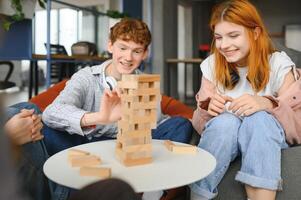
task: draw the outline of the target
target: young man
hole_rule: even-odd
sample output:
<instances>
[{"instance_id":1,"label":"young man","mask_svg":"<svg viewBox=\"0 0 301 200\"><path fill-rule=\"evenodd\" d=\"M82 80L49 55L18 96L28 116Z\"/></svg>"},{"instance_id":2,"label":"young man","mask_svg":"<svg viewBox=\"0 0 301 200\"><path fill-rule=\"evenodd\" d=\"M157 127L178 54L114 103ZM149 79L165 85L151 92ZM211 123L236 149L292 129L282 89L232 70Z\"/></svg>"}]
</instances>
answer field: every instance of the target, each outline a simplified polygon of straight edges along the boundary
<instances>
[{"instance_id":1,"label":"young man","mask_svg":"<svg viewBox=\"0 0 301 200\"><path fill-rule=\"evenodd\" d=\"M77 145L89 142L115 138L117 134L117 126L116 122L120 119L120 99L116 89L115 91L116 82L121 79L122 74L141 74L138 68L143 60L147 58L148 54L148 47L151 41L151 34L146 24L140 20L132 19L124 19L111 28L108 46L108 50L112 55L112 59L105 62L100 65L85 68L74 74L67 84L65 88L55 100L52 104L47 107L43 114L43 121L47 125L44 130L44 139L48 152L50 155L67 148ZM188 142L191 136L192 128L190 121L180 117L172 117L162 115L160 106L158 106L158 127L151 132L154 139L168 139L180 142Z\"/></svg>"}]
</instances>

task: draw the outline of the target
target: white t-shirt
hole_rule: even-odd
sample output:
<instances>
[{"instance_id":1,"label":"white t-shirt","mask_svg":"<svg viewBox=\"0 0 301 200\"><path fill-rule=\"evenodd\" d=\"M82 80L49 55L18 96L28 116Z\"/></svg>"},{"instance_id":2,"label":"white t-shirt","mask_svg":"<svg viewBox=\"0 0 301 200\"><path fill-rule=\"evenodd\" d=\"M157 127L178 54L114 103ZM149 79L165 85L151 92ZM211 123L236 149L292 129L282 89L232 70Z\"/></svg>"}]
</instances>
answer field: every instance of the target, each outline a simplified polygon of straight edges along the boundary
<instances>
[{"instance_id":1,"label":"white t-shirt","mask_svg":"<svg viewBox=\"0 0 301 200\"><path fill-rule=\"evenodd\" d=\"M275 52L269 57L269 62L271 69L270 77L268 83L264 89L257 93L257 95L264 96L264 95L273 96L277 96L277 93L282 85L283 82L286 75L290 70L295 69L295 65L287 55L285 52ZM240 78L238 83L232 90L224 89L219 84L217 87L220 94L226 95L235 98L239 97L244 94L249 94L254 95L255 93L252 88L251 85L246 78L248 69L248 67L237 67ZM216 84L215 75L214 59L214 55L211 55L205 59L201 64L201 69L204 77L210 81L214 84Z\"/></svg>"}]
</instances>

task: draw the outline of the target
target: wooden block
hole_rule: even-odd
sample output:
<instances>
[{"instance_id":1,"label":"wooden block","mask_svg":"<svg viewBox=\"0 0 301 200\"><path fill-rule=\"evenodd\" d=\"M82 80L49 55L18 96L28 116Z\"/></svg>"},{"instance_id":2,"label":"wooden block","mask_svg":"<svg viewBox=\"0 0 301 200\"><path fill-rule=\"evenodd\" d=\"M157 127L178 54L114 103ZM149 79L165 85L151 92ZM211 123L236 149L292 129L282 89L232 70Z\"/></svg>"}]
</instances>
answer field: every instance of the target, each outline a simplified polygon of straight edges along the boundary
<instances>
[{"instance_id":1,"label":"wooden block","mask_svg":"<svg viewBox=\"0 0 301 200\"><path fill-rule=\"evenodd\" d=\"M129 89L128 94L131 95L141 95L145 94L152 95L160 95L160 90L155 88L140 88L142 89L138 88L140 89L130 90Z\"/></svg>"},{"instance_id":2,"label":"wooden block","mask_svg":"<svg viewBox=\"0 0 301 200\"><path fill-rule=\"evenodd\" d=\"M78 149L72 148L74 149L70 149L68 152L68 156L72 156L75 155L76 156L87 155L91 154L89 152Z\"/></svg>"},{"instance_id":3,"label":"wooden block","mask_svg":"<svg viewBox=\"0 0 301 200\"><path fill-rule=\"evenodd\" d=\"M196 146L188 145L173 145L172 147L172 151L173 153L184 154L196 154L197 152L197 148Z\"/></svg>"},{"instance_id":4,"label":"wooden block","mask_svg":"<svg viewBox=\"0 0 301 200\"><path fill-rule=\"evenodd\" d=\"M151 151L152 149L152 145L150 144L144 144L142 145L135 145L127 146L123 146L122 150L127 153L139 151Z\"/></svg>"},{"instance_id":5,"label":"wooden block","mask_svg":"<svg viewBox=\"0 0 301 200\"><path fill-rule=\"evenodd\" d=\"M139 83L134 81L120 81L117 83L117 87L121 88L122 89L126 89L124 88L129 89L138 89Z\"/></svg>"},{"instance_id":6,"label":"wooden block","mask_svg":"<svg viewBox=\"0 0 301 200\"><path fill-rule=\"evenodd\" d=\"M157 122L157 117L156 113L151 113L151 114L143 116L131 115L123 115L122 118L123 119L127 121L132 124L151 122Z\"/></svg>"},{"instance_id":7,"label":"wooden block","mask_svg":"<svg viewBox=\"0 0 301 200\"><path fill-rule=\"evenodd\" d=\"M152 152L150 151L148 152L137 152L127 153L126 155L126 159L135 159L148 158L152 156Z\"/></svg>"},{"instance_id":8,"label":"wooden block","mask_svg":"<svg viewBox=\"0 0 301 200\"><path fill-rule=\"evenodd\" d=\"M146 158L132 159L126 159L123 161L122 162L124 165L129 167L130 166L140 165L147 164L152 162L152 157L150 157Z\"/></svg>"},{"instance_id":9,"label":"wooden block","mask_svg":"<svg viewBox=\"0 0 301 200\"><path fill-rule=\"evenodd\" d=\"M138 76L138 81L141 82L159 82L160 80L160 75L158 74L143 74Z\"/></svg>"},{"instance_id":10,"label":"wooden block","mask_svg":"<svg viewBox=\"0 0 301 200\"><path fill-rule=\"evenodd\" d=\"M144 109L156 109L158 104L158 102L154 102L156 101L152 102L142 102L130 104L121 104L121 109L122 111L120 112L125 113L131 113L135 110Z\"/></svg>"},{"instance_id":11,"label":"wooden block","mask_svg":"<svg viewBox=\"0 0 301 200\"><path fill-rule=\"evenodd\" d=\"M110 178L111 176L111 170L110 168L98 167L81 167L80 170L80 175L83 176L91 176L103 178Z\"/></svg>"},{"instance_id":12,"label":"wooden block","mask_svg":"<svg viewBox=\"0 0 301 200\"><path fill-rule=\"evenodd\" d=\"M150 131L149 129L148 134L139 135L135 135L133 136L130 134L117 134L117 141L121 143L122 143L123 146L137 145L140 144L150 144L152 139L151 130Z\"/></svg>"},{"instance_id":13,"label":"wooden block","mask_svg":"<svg viewBox=\"0 0 301 200\"><path fill-rule=\"evenodd\" d=\"M121 129L122 129L122 133L124 133L126 131L131 131L144 130L148 130L152 127L149 125L153 122L139 123L140 124L135 123L132 123L128 121L122 120L120 120L116 123L118 124L118 128Z\"/></svg>"},{"instance_id":14,"label":"wooden block","mask_svg":"<svg viewBox=\"0 0 301 200\"><path fill-rule=\"evenodd\" d=\"M82 156L78 156L70 160L71 166L74 167L75 167L92 166L101 164L101 159L98 157L94 155L86 155Z\"/></svg>"},{"instance_id":15,"label":"wooden block","mask_svg":"<svg viewBox=\"0 0 301 200\"><path fill-rule=\"evenodd\" d=\"M174 143L169 140L165 140L164 143L165 147L170 151L172 151L172 147L174 146Z\"/></svg>"},{"instance_id":16,"label":"wooden block","mask_svg":"<svg viewBox=\"0 0 301 200\"><path fill-rule=\"evenodd\" d=\"M155 82L160 81L160 75L158 74L138 74L140 75L132 74L123 74L122 77L122 81L129 81L146 82Z\"/></svg>"}]
</instances>

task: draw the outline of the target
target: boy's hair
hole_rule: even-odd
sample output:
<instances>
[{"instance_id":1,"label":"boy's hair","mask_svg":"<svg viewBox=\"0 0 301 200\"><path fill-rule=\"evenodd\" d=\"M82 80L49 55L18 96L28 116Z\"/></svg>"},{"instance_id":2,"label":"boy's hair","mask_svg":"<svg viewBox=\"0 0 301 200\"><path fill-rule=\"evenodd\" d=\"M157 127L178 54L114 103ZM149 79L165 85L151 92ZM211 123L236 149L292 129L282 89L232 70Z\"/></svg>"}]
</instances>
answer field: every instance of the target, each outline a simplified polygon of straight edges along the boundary
<instances>
[{"instance_id":1,"label":"boy's hair","mask_svg":"<svg viewBox=\"0 0 301 200\"><path fill-rule=\"evenodd\" d=\"M149 30L147 24L142 21L137 19L123 18L120 22L116 23L110 30L110 34L109 39L111 40L112 44L118 39L124 40L127 41L132 41L139 44L143 45L146 50L151 41L151 34Z\"/></svg>"},{"instance_id":2,"label":"boy's hair","mask_svg":"<svg viewBox=\"0 0 301 200\"><path fill-rule=\"evenodd\" d=\"M232 23L243 26L247 32L249 39L250 51L247 60L248 69L248 73L247 78L250 83L252 87L256 92L260 91L265 88L269 80L270 71L269 60L268 61L269 55L275 51L273 47L272 43L268 35L267 30L264 25L263 21L258 12L256 8L247 0L230 0L222 3L214 7L213 13L211 17L210 26L211 30L214 31L215 25L220 22L223 21L231 22ZM223 86L228 89L233 89L235 85L231 79L231 75L237 72L235 65L227 62L223 55L221 55L215 46L215 42L213 39L212 46L212 51L215 55L215 75L217 82ZM255 28L259 28L260 32L257 38L255 40Z\"/></svg>"}]
</instances>

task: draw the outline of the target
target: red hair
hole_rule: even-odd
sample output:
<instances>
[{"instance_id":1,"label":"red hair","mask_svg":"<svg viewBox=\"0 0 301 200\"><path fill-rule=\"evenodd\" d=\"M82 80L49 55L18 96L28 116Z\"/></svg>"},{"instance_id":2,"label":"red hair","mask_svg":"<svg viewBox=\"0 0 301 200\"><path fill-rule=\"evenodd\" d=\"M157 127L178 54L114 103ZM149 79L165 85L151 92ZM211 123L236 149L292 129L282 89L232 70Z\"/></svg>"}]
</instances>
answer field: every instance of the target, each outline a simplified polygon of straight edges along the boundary
<instances>
[{"instance_id":1,"label":"red hair","mask_svg":"<svg viewBox=\"0 0 301 200\"><path fill-rule=\"evenodd\" d=\"M210 27L212 31L214 31L216 24L222 21L226 21L243 26L246 30L248 35L250 48L247 60L248 70L247 78L254 90L258 92L265 88L269 80L270 71L269 60L268 61L269 55L275 51L263 22L256 8L247 0L228 0L214 7L212 17L211 15ZM224 56L219 52L215 46L215 41L213 38L212 45L212 52L215 56L215 75L217 82L221 84L224 88L231 89L235 87L231 79L231 72L237 72L235 64L227 62ZM259 33L256 38L254 29L260 29Z\"/></svg>"},{"instance_id":2,"label":"red hair","mask_svg":"<svg viewBox=\"0 0 301 200\"><path fill-rule=\"evenodd\" d=\"M118 39L120 39L126 41L132 41L139 44L143 45L146 50L151 41L151 34L149 29L147 25L143 21L136 19L127 18L123 18L120 22L116 23L110 30L110 35L109 37L112 43L112 44Z\"/></svg>"}]
</instances>

